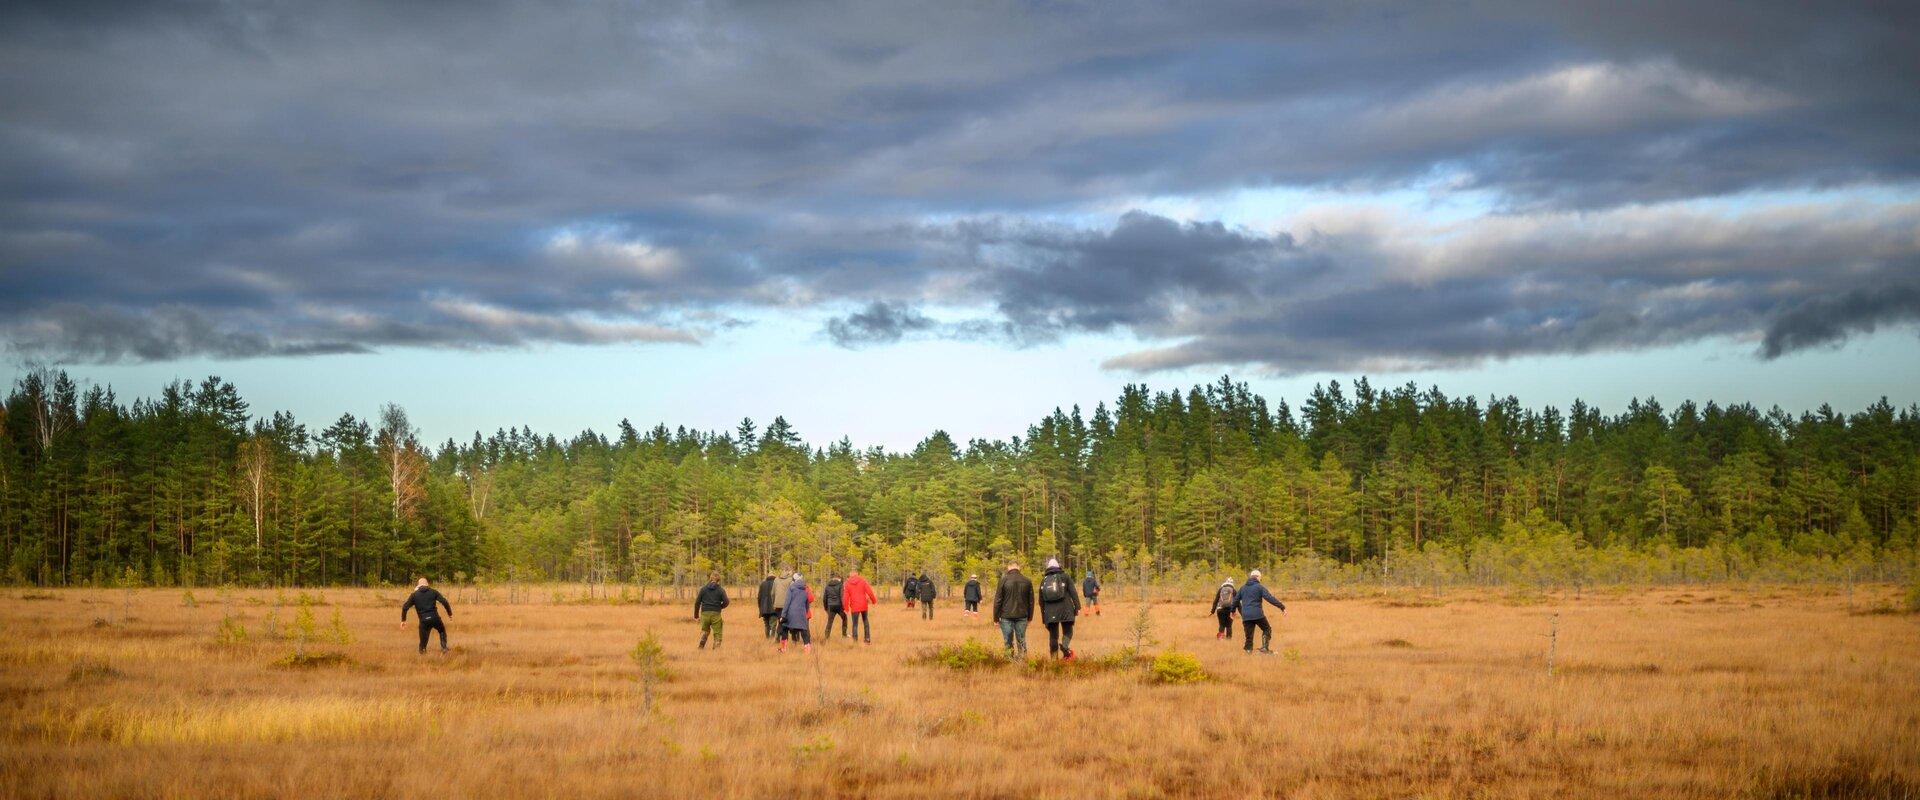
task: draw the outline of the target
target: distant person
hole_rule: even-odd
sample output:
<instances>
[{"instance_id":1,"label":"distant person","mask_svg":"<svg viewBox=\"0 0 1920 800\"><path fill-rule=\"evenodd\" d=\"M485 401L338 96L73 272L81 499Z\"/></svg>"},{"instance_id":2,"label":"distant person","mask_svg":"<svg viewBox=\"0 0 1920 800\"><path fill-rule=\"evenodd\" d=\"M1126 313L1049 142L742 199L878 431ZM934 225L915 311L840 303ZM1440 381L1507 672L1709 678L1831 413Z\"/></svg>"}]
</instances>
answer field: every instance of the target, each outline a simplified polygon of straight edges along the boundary
<instances>
[{"instance_id":1,"label":"distant person","mask_svg":"<svg viewBox=\"0 0 1920 800\"><path fill-rule=\"evenodd\" d=\"M1050 558L1047 562L1038 590L1041 614L1049 636L1049 656L1071 660L1075 655L1070 647L1076 618L1081 606L1071 578L1064 570L1057 559Z\"/></svg>"},{"instance_id":2,"label":"distant person","mask_svg":"<svg viewBox=\"0 0 1920 800\"><path fill-rule=\"evenodd\" d=\"M929 620L933 619L934 603L936 595L936 586L932 578L923 572L917 582L917 596L923 611L923 619Z\"/></svg>"},{"instance_id":3,"label":"distant person","mask_svg":"<svg viewBox=\"0 0 1920 800\"><path fill-rule=\"evenodd\" d=\"M779 651L785 652L788 640L796 640L801 642L803 650L810 652L811 639L810 634L811 603L814 598L812 593L805 583L802 574L795 572L788 584L788 595L783 605L782 616L784 632L779 644Z\"/></svg>"},{"instance_id":4,"label":"distant person","mask_svg":"<svg viewBox=\"0 0 1920 800\"><path fill-rule=\"evenodd\" d=\"M403 602L401 623L405 623L410 609L416 612L419 628L419 639L418 652L424 654L432 631L438 631L441 653L448 653L447 630L438 613L438 608L445 607L447 617L452 617L451 605L444 596L430 586L427 578L421 576L413 593Z\"/></svg>"},{"instance_id":5,"label":"distant person","mask_svg":"<svg viewBox=\"0 0 1920 800\"><path fill-rule=\"evenodd\" d=\"M828 615L823 633L824 637L830 639L833 635L835 620L837 617L841 624L841 636L848 636L848 618L844 610L844 585L842 579L836 574L832 574L822 593L822 603Z\"/></svg>"},{"instance_id":6,"label":"distant person","mask_svg":"<svg viewBox=\"0 0 1920 800\"><path fill-rule=\"evenodd\" d=\"M1025 658L1027 652L1026 631L1034 610L1034 590L1032 582L1019 572L1019 564L1009 563L998 582L994 602L994 620L1000 627L1008 657Z\"/></svg>"},{"instance_id":7,"label":"distant person","mask_svg":"<svg viewBox=\"0 0 1920 800\"><path fill-rule=\"evenodd\" d=\"M915 576L910 572L903 581L902 591L908 609L913 609L916 603L918 592L918 582Z\"/></svg>"},{"instance_id":8,"label":"distant person","mask_svg":"<svg viewBox=\"0 0 1920 800\"><path fill-rule=\"evenodd\" d=\"M1088 605L1094 612L1096 616L1100 616L1100 608L1098 599L1101 592L1101 585L1090 568L1086 573L1082 586L1082 592Z\"/></svg>"},{"instance_id":9,"label":"distant person","mask_svg":"<svg viewBox=\"0 0 1920 800\"><path fill-rule=\"evenodd\" d=\"M1271 655L1270 644L1272 636L1272 628L1265 616L1263 603L1270 603L1285 614L1286 607L1260 582L1261 574L1260 570L1253 570L1238 593L1239 609L1242 621L1244 637L1243 650L1248 653L1252 653L1254 629L1258 628L1263 634L1260 653Z\"/></svg>"},{"instance_id":10,"label":"distant person","mask_svg":"<svg viewBox=\"0 0 1920 800\"><path fill-rule=\"evenodd\" d=\"M851 570L843 588L843 604L851 619L851 628L850 637L871 645L871 623L869 617L869 609L879 601L877 595L867 580L855 569Z\"/></svg>"},{"instance_id":11,"label":"distant person","mask_svg":"<svg viewBox=\"0 0 1920 800\"><path fill-rule=\"evenodd\" d=\"M717 573L710 573L708 583L699 590L694 607L694 613L699 622L701 634L698 647L705 650L710 634L716 650L721 646L723 635L723 621L721 612L731 603Z\"/></svg>"},{"instance_id":12,"label":"distant person","mask_svg":"<svg viewBox=\"0 0 1920 800\"><path fill-rule=\"evenodd\" d=\"M1225 639L1231 642L1233 615L1238 606L1238 593L1230 576L1216 590L1211 613L1216 616L1218 624L1216 639Z\"/></svg>"},{"instance_id":13,"label":"distant person","mask_svg":"<svg viewBox=\"0 0 1920 800\"><path fill-rule=\"evenodd\" d=\"M978 607L983 597L983 591L977 574L971 574L963 589L963 598L965 605L965 614L978 618Z\"/></svg>"},{"instance_id":14,"label":"distant person","mask_svg":"<svg viewBox=\"0 0 1920 800\"><path fill-rule=\"evenodd\" d=\"M773 639L778 632L779 606L775 598L776 579L774 573L768 572L760 585L758 591L758 611L763 622L765 639Z\"/></svg>"}]
</instances>

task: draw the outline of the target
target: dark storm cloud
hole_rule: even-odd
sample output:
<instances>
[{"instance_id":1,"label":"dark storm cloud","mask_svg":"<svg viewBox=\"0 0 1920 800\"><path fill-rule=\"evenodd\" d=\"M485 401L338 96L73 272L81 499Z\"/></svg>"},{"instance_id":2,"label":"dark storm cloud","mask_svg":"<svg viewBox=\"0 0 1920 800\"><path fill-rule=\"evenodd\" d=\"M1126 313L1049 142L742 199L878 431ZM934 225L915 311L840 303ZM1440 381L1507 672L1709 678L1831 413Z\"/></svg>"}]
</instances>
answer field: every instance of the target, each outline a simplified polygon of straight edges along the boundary
<instances>
[{"instance_id":1,"label":"dark storm cloud","mask_svg":"<svg viewBox=\"0 0 1920 800\"><path fill-rule=\"evenodd\" d=\"M1080 332L1121 332L1161 344L1113 361L1135 369L1244 361L1287 371L1349 359L1441 364L1520 352L1578 352L1726 335L1760 338L1780 352L1913 317L1846 297L1912 260L1911 236L1867 252L1824 230L1847 230L1845 213L1740 217L1742 247L1689 239L1687 227L1628 212L1761 189L1910 190L1920 170L1920 43L1910 7L1785 3L1404 5L1219 3L430 4L213 2L165 4L7 3L0 11L0 338L17 355L79 360L154 360L442 347L699 341L751 310L831 309L827 337L848 347L940 335L1029 343ZM1132 200L1279 186L1367 192L1427 184L1481 191L1505 214L1481 221L1506 250L1429 272L1451 237L1392 229L1258 231L1108 211ZM1548 226L1575 209L1656 233L1613 232L1637 247L1570 248L1494 235L1513 219ZM1685 286L1715 299L1673 300ZM1405 309L1380 319L1372 302Z\"/></svg>"},{"instance_id":2,"label":"dark storm cloud","mask_svg":"<svg viewBox=\"0 0 1920 800\"><path fill-rule=\"evenodd\" d=\"M1795 350L1837 342L1856 332L1874 330L1876 326L1920 321L1920 283L1914 283L1910 272L1906 283L1857 289L1805 299L1774 318L1767 327L1763 345L1764 356L1773 358Z\"/></svg>"}]
</instances>

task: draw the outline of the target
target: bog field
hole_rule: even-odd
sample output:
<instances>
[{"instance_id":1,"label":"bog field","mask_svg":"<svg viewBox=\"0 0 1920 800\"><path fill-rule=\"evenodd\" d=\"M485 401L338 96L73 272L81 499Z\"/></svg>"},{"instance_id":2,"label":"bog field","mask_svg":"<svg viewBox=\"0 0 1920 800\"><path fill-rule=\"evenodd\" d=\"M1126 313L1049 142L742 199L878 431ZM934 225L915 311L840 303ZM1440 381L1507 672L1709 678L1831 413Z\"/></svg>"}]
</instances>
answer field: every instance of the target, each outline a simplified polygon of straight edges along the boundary
<instances>
[{"instance_id":1,"label":"bog field","mask_svg":"<svg viewBox=\"0 0 1920 800\"><path fill-rule=\"evenodd\" d=\"M1288 596L1289 614L1276 618L1275 656L1248 656L1216 639L1204 605L1152 605L1149 656L1173 647L1197 656L1205 681L1161 683L1149 661L1122 658L1136 637L1139 604L1118 601L1082 621L1070 670L1000 663L958 668L928 654L972 637L997 648L995 629L943 600L930 623L890 600L875 611L873 646L820 636L811 653L777 653L762 637L747 589L734 588L724 647L701 652L688 605L579 601L579 587L541 587L512 602L453 589L452 653L415 654L415 626L397 619L405 589L298 592L181 590L7 590L0 609L0 796L11 798L998 797L1910 797L1920 790L1920 617L1899 611L1894 587L1638 589L1559 594L1470 593ZM650 632L661 645L658 680L645 682L635 645Z\"/></svg>"}]
</instances>

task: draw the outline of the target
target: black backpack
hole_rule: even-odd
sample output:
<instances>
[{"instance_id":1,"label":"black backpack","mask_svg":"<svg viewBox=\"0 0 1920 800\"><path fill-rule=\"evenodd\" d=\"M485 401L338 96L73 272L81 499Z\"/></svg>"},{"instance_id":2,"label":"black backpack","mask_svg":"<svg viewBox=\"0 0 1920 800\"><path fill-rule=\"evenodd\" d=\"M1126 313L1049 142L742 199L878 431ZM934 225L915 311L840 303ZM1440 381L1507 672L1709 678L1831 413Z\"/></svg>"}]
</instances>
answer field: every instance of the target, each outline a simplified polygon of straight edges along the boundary
<instances>
[{"instance_id":1,"label":"black backpack","mask_svg":"<svg viewBox=\"0 0 1920 800\"><path fill-rule=\"evenodd\" d=\"M1060 573L1053 573L1044 576L1039 588L1039 600L1050 603L1065 601L1069 595L1067 579Z\"/></svg>"}]
</instances>

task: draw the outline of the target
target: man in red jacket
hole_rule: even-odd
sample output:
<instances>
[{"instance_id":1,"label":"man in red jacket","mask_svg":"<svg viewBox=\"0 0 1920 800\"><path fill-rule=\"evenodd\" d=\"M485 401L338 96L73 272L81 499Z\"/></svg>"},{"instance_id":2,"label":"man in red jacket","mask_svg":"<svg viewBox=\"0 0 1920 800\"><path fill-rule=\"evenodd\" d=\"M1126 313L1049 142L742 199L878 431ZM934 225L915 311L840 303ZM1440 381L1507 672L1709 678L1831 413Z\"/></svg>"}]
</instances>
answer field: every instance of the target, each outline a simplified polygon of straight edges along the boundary
<instances>
[{"instance_id":1,"label":"man in red jacket","mask_svg":"<svg viewBox=\"0 0 1920 800\"><path fill-rule=\"evenodd\" d=\"M842 589L843 608L851 617L852 626L851 635L867 644L871 644L871 623L868 615L870 607L879 600L870 583L855 569L850 571ZM862 625L866 626L864 636L862 634Z\"/></svg>"}]
</instances>

